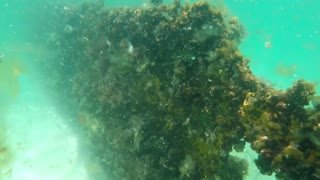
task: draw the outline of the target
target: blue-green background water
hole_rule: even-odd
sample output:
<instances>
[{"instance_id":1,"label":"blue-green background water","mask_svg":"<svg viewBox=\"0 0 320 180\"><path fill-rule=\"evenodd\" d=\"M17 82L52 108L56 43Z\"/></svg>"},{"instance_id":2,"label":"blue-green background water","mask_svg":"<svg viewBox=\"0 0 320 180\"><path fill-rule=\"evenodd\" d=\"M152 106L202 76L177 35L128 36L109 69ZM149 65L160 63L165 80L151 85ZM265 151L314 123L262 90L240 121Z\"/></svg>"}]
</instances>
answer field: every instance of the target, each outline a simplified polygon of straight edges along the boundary
<instances>
[{"instance_id":1,"label":"blue-green background water","mask_svg":"<svg viewBox=\"0 0 320 180\"><path fill-rule=\"evenodd\" d=\"M12 139L14 152L24 154L15 156L16 160L20 158L22 163L13 165L4 170L0 170L1 175L8 175L12 168L19 169L11 172L11 179L31 177L30 179L40 179L46 177L45 173L54 174L56 169L68 169L70 176L56 176L55 179L72 177L72 173L76 173L84 168L76 166L83 163L74 154L74 148L66 153L60 146L69 146L70 139L55 146L40 148L44 153L37 156L28 156L36 152L34 147L42 147L48 140L43 138L45 134L55 134L48 139L53 142L57 138L64 138L65 135L72 136L72 132L67 129L64 123L56 123L64 120L55 113L55 109L50 106L50 99L45 97L45 93L41 88L41 83L32 63L41 60L42 54L47 53L37 40L36 28L42 28L34 22L38 20L31 18L30 13L41 11L44 1L35 0L31 1L17 0L0 0L0 53L4 54L6 58L17 58L23 61L27 70L19 76L19 97L14 97L10 103L3 100L4 95L0 94L0 100L1 114L5 111L10 122L6 124L11 132ZM244 55L251 60L250 67L255 75L279 89L290 87L295 80L304 79L317 84L320 80L320 12L319 14L320 1L313 0L210 0L215 4L221 6L225 3L224 11L228 12L238 17L240 21L244 26L248 34L239 47ZM142 6L145 1L127 0L105 0L105 6L110 8L127 6L132 7ZM49 163L52 171L39 168L36 170L30 167L44 166L47 161L58 160L55 156L51 159L43 158L54 151L60 158L63 154L67 157L72 156L72 164L69 157L66 161L60 160L53 165ZM42 172L36 176L20 176L13 174L17 172L33 171ZM66 6L73 6L81 1L66 1L53 1L59 3L66 3ZM262 176L253 175L248 178L262 179ZM56 122L52 125L51 119L46 117L54 117ZM32 123L32 133L25 127L30 127ZM69 163L68 168L59 165ZM271 46L264 46L267 41ZM31 163L32 158L38 161ZM0 119L0 127L4 126ZM30 124L29 119L35 120ZM48 9L40 13L47 13ZM316 92L320 92L319 85ZM45 109L47 113L40 113ZM20 147L19 143L26 143ZM24 136L23 140L18 138ZM0 161L2 156L0 153ZM26 168L22 170L18 168Z\"/></svg>"},{"instance_id":2,"label":"blue-green background water","mask_svg":"<svg viewBox=\"0 0 320 180\"><path fill-rule=\"evenodd\" d=\"M227 11L238 17L245 28L248 34L243 41L240 46L241 51L246 57L251 59L250 66L254 73L259 77L265 80L270 81L278 88L283 89L290 87L294 80L302 78L316 83L319 79L318 73L320 70L320 53L319 49L320 45L320 16L318 12L318 7L320 7L320 1L312 0L226 0L210 0L215 4L221 5L223 1L226 6ZM0 6L1 9L0 14L0 45L2 51L4 51L6 44L13 44L16 42L20 42L24 43L29 42L36 38L36 34L32 33L34 26L29 26L33 19L28 19L28 13L32 12L32 8L39 6L40 8L42 1L9 1L3 0ZM121 0L117 1L105 0L105 7L121 7L125 6L130 7L136 7L141 5L147 1ZM82 1L70 1L62 1L70 6ZM271 42L271 48L265 48L265 42ZM17 49L21 50L23 45L20 45ZM284 73L277 73L277 69L283 72ZM56 2L61 4L61 1ZM167 3L171 1L166 0Z\"/></svg>"},{"instance_id":3,"label":"blue-green background water","mask_svg":"<svg viewBox=\"0 0 320 180\"><path fill-rule=\"evenodd\" d=\"M277 87L282 89L291 85L294 80L301 78L314 82L319 81L320 61L320 53L319 49L320 37L320 18L317 7L320 7L320 1L308 1L298 0L294 1L286 0L261 0L257 1L225 1L232 12L239 17L249 34L240 47L243 53L252 60L251 67L253 71L257 76L265 78L277 84ZM293 65L296 66L293 76L290 74L278 74L274 72L280 64L288 67ZM269 40L272 44L272 48L264 48L264 42Z\"/></svg>"}]
</instances>

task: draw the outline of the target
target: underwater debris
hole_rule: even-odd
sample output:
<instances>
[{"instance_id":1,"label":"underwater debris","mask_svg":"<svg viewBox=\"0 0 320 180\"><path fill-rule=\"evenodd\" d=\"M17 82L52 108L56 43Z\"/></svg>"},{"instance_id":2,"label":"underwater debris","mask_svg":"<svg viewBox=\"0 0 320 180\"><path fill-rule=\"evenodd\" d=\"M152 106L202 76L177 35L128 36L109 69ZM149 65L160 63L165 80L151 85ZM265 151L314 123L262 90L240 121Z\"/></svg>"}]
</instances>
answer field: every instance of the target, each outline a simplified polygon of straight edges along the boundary
<instances>
[{"instance_id":1,"label":"underwater debris","mask_svg":"<svg viewBox=\"0 0 320 180\"><path fill-rule=\"evenodd\" d=\"M267 48L271 48L272 46L272 45L270 41L266 41L264 44L264 47Z\"/></svg>"},{"instance_id":2,"label":"underwater debris","mask_svg":"<svg viewBox=\"0 0 320 180\"><path fill-rule=\"evenodd\" d=\"M279 91L255 77L248 66L248 62L238 50L238 45L245 33L237 18L224 19L222 12L205 1L182 5L179 0L171 5L160 5L148 8L103 9L93 4L87 4L65 11L61 8L56 8L50 23L56 22L57 26L48 25L48 34L55 31L56 37L47 45L62 50L56 57L64 63L62 67L58 61L50 62L44 61L48 77L56 77L51 85L65 93L58 98L70 101L69 106L79 105L80 112L88 113L88 117L93 117L99 128L86 128L96 133L88 138L95 144L93 152L107 160L109 164L98 164L116 179L129 179L137 176L142 179L243 179L247 171L247 163L229 155L233 148L239 151L243 150L245 142L251 143L252 149L259 154L256 164L261 173L270 175L274 172L279 179L312 179L319 174L320 151L319 142L316 138L319 133L320 109L304 107L311 101L315 102L315 93L313 84L300 80L285 92ZM82 15L75 32L71 37L64 29L78 18L78 14ZM87 118L82 117L79 122L87 122ZM112 157L108 157L110 147L112 152Z\"/></svg>"},{"instance_id":3,"label":"underwater debris","mask_svg":"<svg viewBox=\"0 0 320 180\"><path fill-rule=\"evenodd\" d=\"M294 65L287 66L283 64L280 64L276 67L275 72L276 74L283 77L292 77L296 76L296 74L297 66L293 64Z\"/></svg>"}]
</instances>

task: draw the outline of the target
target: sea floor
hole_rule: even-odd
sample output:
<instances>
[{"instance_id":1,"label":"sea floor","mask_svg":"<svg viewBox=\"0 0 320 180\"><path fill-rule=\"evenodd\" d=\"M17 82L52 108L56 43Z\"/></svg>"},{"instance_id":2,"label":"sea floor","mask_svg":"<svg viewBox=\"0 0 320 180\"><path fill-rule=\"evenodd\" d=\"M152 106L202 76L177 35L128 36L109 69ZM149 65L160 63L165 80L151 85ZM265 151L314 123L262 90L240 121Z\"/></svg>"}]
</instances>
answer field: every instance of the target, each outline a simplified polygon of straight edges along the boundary
<instances>
[{"instance_id":1,"label":"sea floor","mask_svg":"<svg viewBox=\"0 0 320 180\"><path fill-rule=\"evenodd\" d=\"M19 97L15 101L10 104L4 120L4 124L6 129L6 135L7 149L12 157L10 162L4 168L0 170L0 179L21 180L65 180L70 179L85 180L89 179L86 172L86 165L84 161L78 153L78 149L80 139L68 124L70 120L60 114L44 91L39 88L39 83L27 75L23 75L22 81L22 85Z\"/></svg>"}]
</instances>

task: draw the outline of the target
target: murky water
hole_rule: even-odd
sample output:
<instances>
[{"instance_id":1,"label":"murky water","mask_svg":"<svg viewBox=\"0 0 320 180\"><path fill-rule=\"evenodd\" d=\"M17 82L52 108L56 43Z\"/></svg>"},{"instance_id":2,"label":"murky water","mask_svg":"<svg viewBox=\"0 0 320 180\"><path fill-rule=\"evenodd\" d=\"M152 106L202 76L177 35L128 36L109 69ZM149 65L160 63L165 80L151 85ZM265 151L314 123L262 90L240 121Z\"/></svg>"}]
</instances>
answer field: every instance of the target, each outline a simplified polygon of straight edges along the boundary
<instances>
[{"instance_id":1,"label":"murky water","mask_svg":"<svg viewBox=\"0 0 320 180\"><path fill-rule=\"evenodd\" d=\"M57 58L64 51L46 46L49 41L55 41L60 32L54 32L46 18L55 13L54 7L64 7L65 11L81 5L82 1L25 1L21 2L17 1L1 0L0 5L0 179L25 180L79 180L112 179L107 172L114 171L106 168L109 161L92 151L92 147L101 146L101 138L96 142L92 142L93 137L100 133L104 133L105 129L101 127L100 122L89 115L76 114L78 107L74 106L69 109L62 99L56 100L57 90L48 88L48 84L63 82L55 82L55 76L49 77L42 71L49 68L42 65L48 65L59 63L65 68L64 62ZM316 85L317 92L319 92L320 50L320 16L316 7L320 7L320 2L316 1L264 0L212 0L212 4L220 8L226 16L237 16L245 28L246 36L238 47L243 55L251 60L249 64L255 76L272 87L283 90L292 86L293 82L302 79L309 81ZM275 179L274 175L270 176L260 174L254 162L258 155L247 144L243 153L230 152L231 154L248 160L249 169L247 179ZM93 2L110 9L118 7L139 7L148 8L151 3L147 1L117 1L105 0L105 2L98 1ZM140 125L135 124L133 130L133 137L138 140ZM129 41L124 45L130 54L134 52L132 43ZM80 31L81 27L71 26L64 31ZM51 33L45 34L46 29L52 29ZM140 146L140 141L136 141L136 148ZM66 84L73 79L66 78ZM108 39L105 44L112 46ZM110 149L110 157L114 153ZM139 179L138 175L131 179ZM87 37L82 37L85 43ZM68 67L71 73L73 67ZM125 100L115 98L115 101ZM117 144L112 139L112 144ZM163 3L171 3L170 0ZM185 121L184 125L190 123ZM144 66L139 68L144 70Z\"/></svg>"}]
</instances>

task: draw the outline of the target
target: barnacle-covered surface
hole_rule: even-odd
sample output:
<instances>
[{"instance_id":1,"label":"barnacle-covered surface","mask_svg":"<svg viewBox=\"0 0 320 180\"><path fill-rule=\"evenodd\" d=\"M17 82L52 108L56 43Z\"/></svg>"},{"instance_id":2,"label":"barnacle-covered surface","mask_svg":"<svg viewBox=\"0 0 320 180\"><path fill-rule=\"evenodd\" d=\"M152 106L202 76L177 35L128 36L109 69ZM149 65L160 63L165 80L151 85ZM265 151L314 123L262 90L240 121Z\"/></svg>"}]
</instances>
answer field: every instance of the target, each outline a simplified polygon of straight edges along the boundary
<instances>
[{"instance_id":1,"label":"barnacle-covered surface","mask_svg":"<svg viewBox=\"0 0 320 180\"><path fill-rule=\"evenodd\" d=\"M52 7L46 28L42 33L46 35L47 46L57 53L54 60L42 62L51 79L49 83L55 91L61 92L60 97L64 102L63 108L68 109L77 105L77 124L84 130L89 142L93 144L92 151L99 163L99 174L101 179L107 175L120 179L243 179L247 171L247 164L244 160L228 155L233 150L242 151L246 142L251 143L252 149L259 153L256 163L262 174L276 174L279 179L299 179L320 178L319 110L313 108L305 109L315 93L313 85L302 80L298 82L285 92L276 90L261 82L252 74L248 66L248 62L237 48L244 34L243 29L236 18L224 19L220 11L204 1L181 5L177 2L173 5L162 5L146 8L132 8L106 9L94 4L84 4L79 7Z\"/></svg>"}]
</instances>

